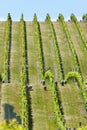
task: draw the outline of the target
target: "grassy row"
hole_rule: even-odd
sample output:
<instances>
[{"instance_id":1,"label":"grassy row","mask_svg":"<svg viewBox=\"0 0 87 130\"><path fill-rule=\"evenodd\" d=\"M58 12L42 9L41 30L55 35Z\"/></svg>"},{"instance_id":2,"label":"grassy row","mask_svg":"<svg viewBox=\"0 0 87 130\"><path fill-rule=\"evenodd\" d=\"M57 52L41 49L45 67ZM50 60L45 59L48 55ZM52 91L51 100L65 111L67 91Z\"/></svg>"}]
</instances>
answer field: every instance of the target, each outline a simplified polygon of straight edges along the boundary
<instances>
[{"instance_id":1,"label":"grassy row","mask_svg":"<svg viewBox=\"0 0 87 130\"><path fill-rule=\"evenodd\" d=\"M10 49L11 45L10 47L11 37L11 17L9 12L6 23L6 27L5 40L5 45L4 58L4 68L3 81L5 82L9 82L10 78L10 71L9 69L10 65L9 67L10 63L9 64L10 60L9 57L10 59Z\"/></svg>"},{"instance_id":2,"label":"grassy row","mask_svg":"<svg viewBox=\"0 0 87 130\"><path fill-rule=\"evenodd\" d=\"M22 125L24 126L25 130L28 130L29 123L28 120L28 106L27 93L27 89L26 84L27 86L26 70L26 59L25 44L25 26L23 16L22 14L20 21L21 31L21 35L22 49L22 70L20 74L20 91L21 105L21 117Z\"/></svg>"},{"instance_id":3,"label":"grassy row","mask_svg":"<svg viewBox=\"0 0 87 130\"><path fill-rule=\"evenodd\" d=\"M42 44L41 35L39 23L38 24L36 13L34 16L33 23L34 27L35 41L37 43L38 47L39 55L40 65L40 69L41 73L39 74L41 74L41 78L43 78L45 72L45 68L44 59L43 48Z\"/></svg>"},{"instance_id":4,"label":"grassy row","mask_svg":"<svg viewBox=\"0 0 87 130\"><path fill-rule=\"evenodd\" d=\"M69 46L71 50L73 57L73 58L75 65L75 70L79 72L81 74L80 66L79 63L77 55L75 49L73 45L73 42L71 41L71 37L68 30L67 26L64 20L64 18L62 14L59 14L58 18L61 22L65 33L69 44Z\"/></svg>"},{"instance_id":5,"label":"grassy row","mask_svg":"<svg viewBox=\"0 0 87 130\"><path fill-rule=\"evenodd\" d=\"M49 24L50 29L52 34L52 38L54 43L54 46L56 54L57 63L58 67L58 72L61 83L64 79L64 73L63 68L62 61L59 48L57 41L56 34L52 23L50 17L48 13L46 17L46 22L50 23Z\"/></svg>"},{"instance_id":6,"label":"grassy row","mask_svg":"<svg viewBox=\"0 0 87 130\"><path fill-rule=\"evenodd\" d=\"M76 17L73 13L71 16L71 20L74 21L75 24L77 28L81 38L83 43L84 43L85 48L87 49L87 41L80 26Z\"/></svg>"}]
</instances>

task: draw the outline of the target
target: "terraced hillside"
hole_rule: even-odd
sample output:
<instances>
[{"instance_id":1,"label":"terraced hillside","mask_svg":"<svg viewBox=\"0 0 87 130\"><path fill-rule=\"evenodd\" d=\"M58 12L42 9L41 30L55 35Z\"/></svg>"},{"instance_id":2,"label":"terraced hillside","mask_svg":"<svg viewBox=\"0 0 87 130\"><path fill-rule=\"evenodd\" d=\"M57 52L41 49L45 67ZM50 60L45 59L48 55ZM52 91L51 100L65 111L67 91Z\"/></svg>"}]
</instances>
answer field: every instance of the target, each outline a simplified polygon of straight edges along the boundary
<instances>
[{"instance_id":1,"label":"terraced hillside","mask_svg":"<svg viewBox=\"0 0 87 130\"><path fill-rule=\"evenodd\" d=\"M86 126L87 122L87 73L86 69L87 59L86 60L87 54L87 22L83 20L79 22L74 15L71 16L71 20L66 22L64 21L64 17L60 14L57 21L52 22L48 13L46 17L46 20L42 22L39 22L35 13L34 17L32 21L24 21L23 15L21 16L20 21L12 21L9 13L7 19L8 20L0 22L0 121L13 119L16 118L18 122L22 124L25 128L25 130L64 130L68 128L77 128L81 126Z\"/></svg>"}]
</instances>

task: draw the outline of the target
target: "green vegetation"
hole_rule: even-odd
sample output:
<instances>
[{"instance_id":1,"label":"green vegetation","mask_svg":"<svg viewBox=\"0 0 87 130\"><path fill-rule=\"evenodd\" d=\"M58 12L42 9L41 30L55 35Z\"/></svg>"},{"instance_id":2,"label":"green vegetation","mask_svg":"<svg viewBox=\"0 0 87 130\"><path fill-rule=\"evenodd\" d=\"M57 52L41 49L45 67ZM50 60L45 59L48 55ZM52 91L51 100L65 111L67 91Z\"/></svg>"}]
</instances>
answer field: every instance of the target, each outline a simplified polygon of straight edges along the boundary
<instances>
[{"instance_id":1,"label":"green vegetation","mask_svg":"<svg viewBox=\"0 0 87 130\"><path fill-rule=\"evenodd\" d=\"M87 128L87 126L79 128L76 130L86 130Z\"/></svg>"},{"instance_id":2,"label":"green vegetation","mask_svg":"<svg viewBox=\"0 0 87 130\"><path fill-rule=\"evenodd\" d=\"M84 21L87 21L87 14L84 14L82 17L83 22Z\"/></svg>"},{"instance_id":3,"label":"green vegetation","mask_svg":"<svg viewBox=\"0 0 87 130\"><path fill-rule=\"evenodd\" d=\"M54 120L53 106L52 104L50 92L47 86L47 91L44 90L44 87L46 87L41 84L42 80L43 74L41 70L42 66L42 63L39 57L41 48L39 48L40 43L41 44L39 40L39 42L35 39L39 39L39 36L38 38L35 32L38 30L38 27L36 31L35 28L36 23L32 22L26 22L26 30L27 42L28 64L29 80L29 86L31 86L31 89L29 90L30 96L30 104L29 102L30 111L29 116L30 114L30 119L29 119L31 123L30 124L30 129L37 130L35 129L41 130L43 125L43 129L47 129L53 130L53 129L57 130L56 124ZM43 33L42 32L42 28L39 28L39 32ZM44 63L46 63L48 64L48 68L49 66L48 62L50 61L48 61ZM53 67L53 64L51 64L51 67ZM41 39L43 38L41 34ZM44 54L45 52L43 48ZM50 48L46 49L49 50L49 49ZM41 25L40 22L39 24ZM44 43L42 46L43 47ZM50 54L49 52L48 54ZM43 41L42 42L43 44ZM42 55L41 56L42 58ZM51 60L51 57L50 58Z\"/></svg>"},{"instance_id":4,"label":"green vegetation","mask_svg":"<svg viewBox=\"0 0 87 130\"><path fill-rule=\"evenodd\" d=\"M87 95L85 90L84 81L83 83L81 75L77 72L73 71L75 72L69 72L66 77L66 81L70 78L75 78L76 79L81 90L82 95L84 99L84 103L87 111Z\"/></svg>"},{"instance_id":5,"label":"green vegetation","mask_svg":"<svg viewBox=\"0 0 87 130\"><path fill-rule=\"evenodd\" d=\"M87 64L87 62L86 58L84 60L84 56L85 57L87 57L87 51L84 46L83 42L77 28L75 23L73 22L75 21L71 21L66 23L71 37L72 42L73 40L73 45L75 49L76 53L77 54L80 67L82 78L83 76L83 80L86 80L87 78L86 72L86 68L85 64ZM83 31L85 36L87 39L86 30L86 23L82 21L83 22L79 22L79 25L83 25L81 27L82 31L82 33Z\"/></svg>"},{"instance_id":6,"label":"green vegetation","mask_svg":"<svg viewBox=\"0 0 87 130\"><path fill-rule=\"evenodd\" d=\"M59 48L57 42L57 40L54 28L49 15L48 13L46 17L46 22L50 23L49 24L52 35L53 43L54 41L54 46L56 54L56 56L58 67L58 72L60 80L61 83L63 79L64 81L64 74L63 70L61 57Z\"/></svg>"},{"instance_id":7,"label":"green vegetation","mask_svg":"<svg viewBox=\"0 0 87 130\"><path fill-rule=\"evenodd\" d=\"M5 42L5 46L4 55L4 71L3 80L6 82L10 82L10 73L9 70L10 72L9 68L10 62L9 64L10 60L9 58L10 58L9 52L10 54L11 40L11 17L9 12L7 19L6 26Z\"/></svg>"},{"instance_id":8,"label":"green vegetation","mask_svg":"<svg viewBox=\"0 0 87 130\"><path fill-rule=\"evenodd\" d=\"M73 82L73 79L68 80L68 83L63 86L59 85L59 89L61 97L62 103L64 114L64 118L66 122L66 128L78 128L79 126L80 121L82 125L82 126L86 126L87 122L86 117L87 119L86 110L84 108L85 105L83 104L83 100L80 89L78 86L78 84Z\"/></svg>"},{"instance_id":9,"label":"green vegetation","mask_svg":"<svg viewBox=\"0 0 87 130\"><path fill-rule=\"evenodd\" d=\"M71 39L71 37L66 24L64 20L64 18L62 14L59 14L58 19L59 17L59 19L62 23L63 28L67 38L69 45L70 48L73 56L74 64L75 62L75 67L76 71L80 72L81 75L81 72L80 67L77 55L75 49L73 45L73 43Z\"/></svg>"},{"instance_id":10,"label":"green vegetation","mask_svg":"<svg viewBox=\"0 0 87 130\"><path fill-rule=\"evenodd\" d=\"M20 125L18 124L16 120L10 120L10 122L9 123L5 121L4 122L0 122L0 130L24 130L24 128Z\"/></svg>"},{"instance_id":11,"label":"green vegetation","mask_svg":"<svg viewBox=\"0 0 87 130\"><path fill-rule=\"evenodd\" d=\"M75 22L77 28L82 40L85 47L87 50L87 41L81 29L77 19L73 13L71 16L71 20Z\"/></svg>"},{"instance_id":12,"label":"green vegetation","mask_svg":"<svg viewBox=\"0 0 87 130\"><path fill-rule=\"evenodd\" d=\"M35 13L33 21L34 26L35 40L37 42L38 46L39 57L40 63L41 76L43 79L43 76L45 72L44 58L43 49L41 38L40 28L39 23L37 20L37 17Z\"/></svg>"},{"instance_id":13,"label":"green vegetation","mask_svg":"<svg viewBox=\"0 0 87 130\"><path fill-rule=\"evenodd\" d=\"M0 129L12 130L17 129L22 130L66 130L66 128L77 128L77 130L81 130L86 129L87 119L87 77L86 65L87 63L86 56L87 58L86 41L87 37L86 33L87 31L86 26L87 16L83 14L83 21L78 21L74 14L71 15L71 21L65 22L62 14L59 14L58 21L52 22L49 14L47 14L44 22L39 22L35 13L32 22L24 21L23 13L21 16L20 21L12 21L10 13L9 12L6 22L0 22L0 67L0 123ZM4 122L2 121L7 120Z\"/></svg>"},{"instance_id":14,"label":"green vegetation","mask_svg":"<svg viewBox=\"0 0 87 130\"><path fill-rule=\"evenodd\" d=\"M54 77L50 70L48 70L45 74L45 80L46 78L48 85L49 83L50 89L50 90L52 98L53 105L54 111L54 115L57 126L58 129L61 130L65 130L65 127L63 125L64 121L63 116L60 110L59 104L56 104L60 102L58 102L58 98L56 92L55 86L53 82L54 78Z\"/></svg>"},{"instance_id":15,"label":"green vegetation","mask_svg":"<svg viewBox=\"0 0 87 130\"><path fill-rule=\"evenodd\" d=\"M20 74L20 91L21 105L21 120L22 124L25 128L25 130L28 130L29 121L28 118L29 114L28 113L28 108L27 93L27 86L26 88L27 83L27 79L26 76L27 78L26 71L26 59L25 44L26 44L25 41L26 43L25 38L25 26L23 17L23 13L20 20L21 31L21 35L22 49L22 70Z\"/></svg>"}]
</instances>

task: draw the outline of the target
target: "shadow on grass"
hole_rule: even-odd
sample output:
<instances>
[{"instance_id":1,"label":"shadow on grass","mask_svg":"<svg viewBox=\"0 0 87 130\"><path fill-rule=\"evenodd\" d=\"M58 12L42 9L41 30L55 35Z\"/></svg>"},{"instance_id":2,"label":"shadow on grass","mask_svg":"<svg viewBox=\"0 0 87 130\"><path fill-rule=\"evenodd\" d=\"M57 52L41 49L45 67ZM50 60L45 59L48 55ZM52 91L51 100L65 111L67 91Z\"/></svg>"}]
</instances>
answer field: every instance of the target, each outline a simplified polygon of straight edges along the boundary
<instances>
[{"instance_id":1,"label":"shadow on grass","mask_svg":"<svg viewBox=\"0 0 87 130\"><path fill-rule=\"evenodd\" d=\"M17 115L14 111L14 107L13 106L6 103L4 105L4 117L7 121L11 120L15 118L19 124L21 124L21 120L20 116Z\"/></svg>"}]
</instances>

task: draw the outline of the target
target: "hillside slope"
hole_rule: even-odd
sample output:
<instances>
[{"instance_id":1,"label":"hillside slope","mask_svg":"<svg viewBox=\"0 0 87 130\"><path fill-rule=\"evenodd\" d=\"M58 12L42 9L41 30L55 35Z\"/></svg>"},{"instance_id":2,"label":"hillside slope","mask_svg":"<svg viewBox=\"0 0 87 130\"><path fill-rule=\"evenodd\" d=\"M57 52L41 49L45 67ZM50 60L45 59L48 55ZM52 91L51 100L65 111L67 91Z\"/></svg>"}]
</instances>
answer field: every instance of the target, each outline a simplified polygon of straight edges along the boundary
<instances>
[{"instance_id":1,"label":"hillside slope","mask_svg":"<svg viewBox=\"0 0 87 130\"><path fill-rule=\"evenodd\" d=\"M36 34L34 25L33 21L29 22L25 22L25 29L26 49L25 47L27 63L26 61L27 75L28 84L25 85L32 88L28 90L28 94L29 112L29 130L57 130L57 127L56 122L54 116L55 114L54 109L54 105L52 101L52 97L50 89L52 87L46 83L44 86L42 82L44 79L41 78L41 70L39 54L38 44L36 40L37 34ZM58 84L59 93L58 93L61 98L61 99L64 115L63 115L65 120L66 126L64 127L71 128L75 128L79 127L79 125L80 121L84 127L87 123L87 114L84 103L82 95L79 87L74 78L74 80L70 80L68 83L63 86L60 82L58 70L58 66L55 49L54 46L54 41L53 39L51 30L48 23L45 21L43 22L39 22L39 26L40 36L41 41L44 60L44 65L45 71L46 73L49 69L50 70L54 76L54 78L53 82ZM16 118L20 124L21 109L20 104L20 72L22 69L22 52L21 33L21 29L20 31L21 26L19 21L12 21L11 28L11 40L10 61L10 83L0 83L0 121L4 120L5 119L11 119ZM75 65L74 61L73 60L73 56L69 46L67 37L66 36L62 25L60 21L55 21L57 22L52 22L57 40L57 44L59 48L61 59L61 64L63 68L65 78L69 71L74 71ZM83 81L86 81L87 77L86 65L87 63L87 51L84 47L79 33L74 22L70 21L66 23L67 27L77 55L80 66L81 72L83 79ZM0 73L3 77L4 67L4 52L5 50L4 41L6 26L6 22L0 22ZM87 23L85 22L79 22L81 28L87 40ZM6 109L4 105L8 105ZM57 106L59 104L60 106L59 102L57 102ZM11 106L14 109L10 109ZM46 90L43 88L46 87ZM86 86L85 84L85 88L86 90ZM57 89L56 92L57 94ZM11 113L10 115L8 114Z\"/></svg>"}]
</instances>

